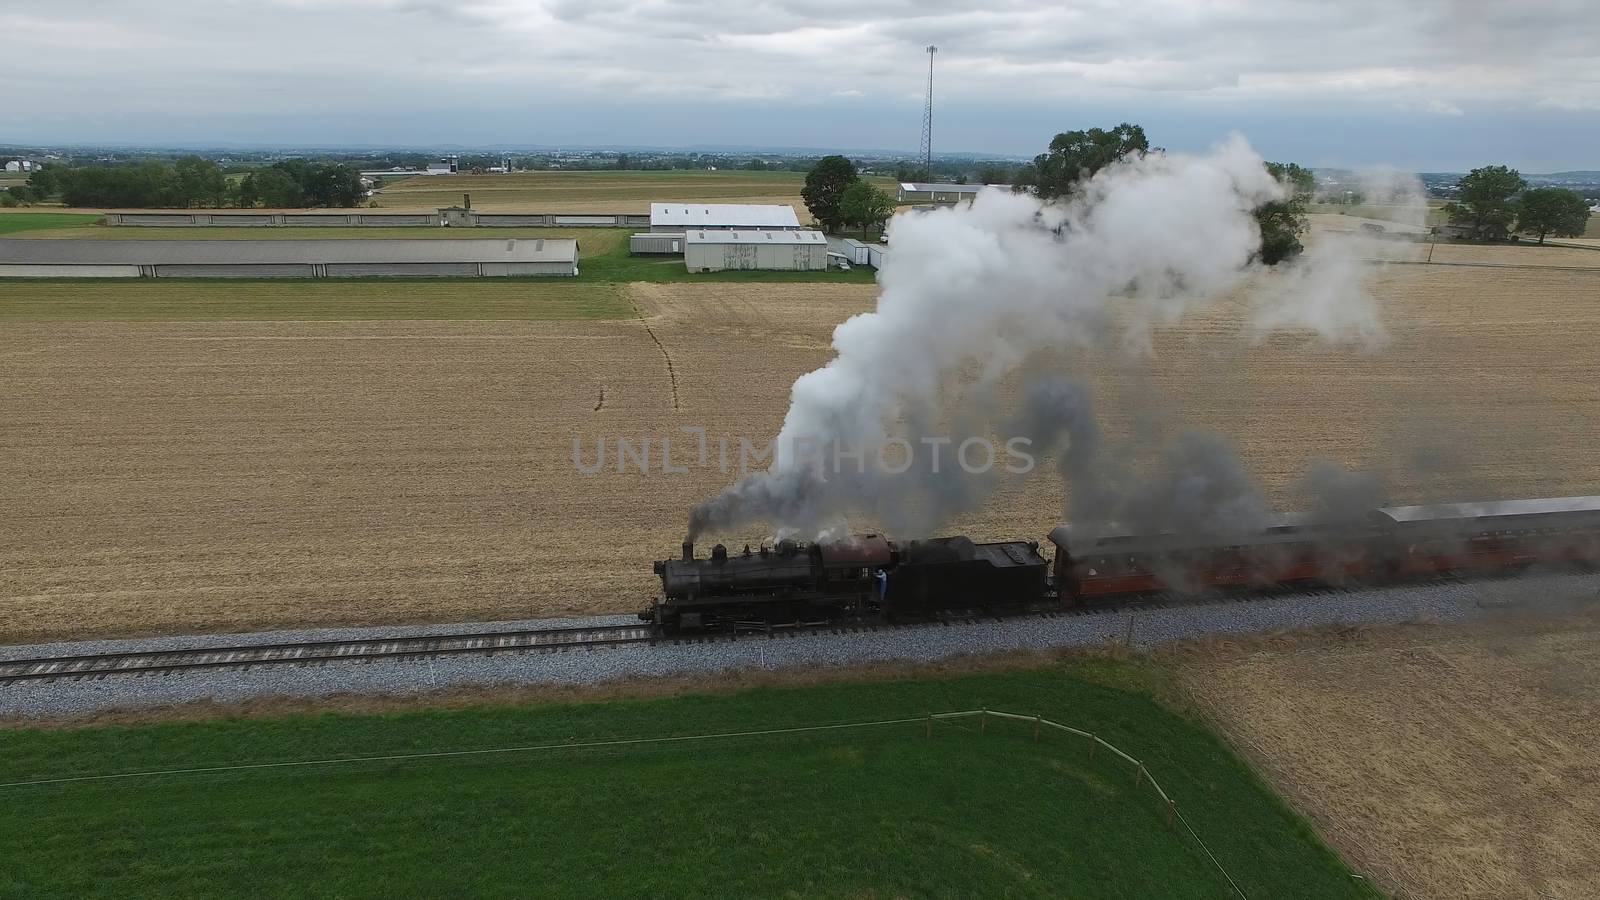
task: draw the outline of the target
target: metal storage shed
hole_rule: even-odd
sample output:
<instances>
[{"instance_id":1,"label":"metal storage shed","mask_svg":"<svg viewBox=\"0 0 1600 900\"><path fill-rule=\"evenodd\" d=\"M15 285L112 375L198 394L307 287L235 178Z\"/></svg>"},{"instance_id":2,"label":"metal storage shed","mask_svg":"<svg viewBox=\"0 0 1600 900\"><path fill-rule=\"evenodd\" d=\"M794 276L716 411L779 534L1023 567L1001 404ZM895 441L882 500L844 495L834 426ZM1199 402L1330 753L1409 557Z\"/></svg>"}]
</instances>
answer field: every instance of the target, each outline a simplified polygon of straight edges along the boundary
<instances>
[{"instance_id":1,"label":"metal storage shed","mask_svg":"<svg viewBox=\"0 0 1600 900\"><path fill-rule=\"evenodd\" d=\"M978 184L929 183L902 182L899 186L897 200L904 202L913 202L922 201L945 204L951 204L965 201L970 202L981 191L986 188L1008 191L1012 190L1012 185L998 184L986 185Z\"/></svg>"},{"instance_id":2,"label":"metal storage shed","mask_svg":"<svg viewBox=\"0 0 1600 900\"><path fill-rule=\"evenodd\" d=\"M464 240L199 240L191 241L95 240L0 240L0 277L323 277L570 276L578 274L578 243L574 240L486 239Z\"/></svg>"},{"instance_id":3,"label":"metal storage shed","mask_svg":"<svg viewBox=\"0 0 1600 900\"><path fill-rule=\"evenodd\" d=\"M772 205L675 203L652 203L650 213L650 231L659 233L717 229L772 230L799 230L801 226L792 206L781 204Z\"/></svg>"},{"instance_id":4,"label":"metal storage shed","mask_svg":"<svg viewBox=\"0 0 1600 900\"><path fill-rule=\"evenodd\" d=\"M732 269L824 271L828 266L828 244L824 235L817 231L761 231L700 230L686 232L684 236L685 267L691 272L708 272Z\"/></svg>"},{"instance_id":5,"label":"metal storage shed","mask_svg":"<svg viewBox=\"0 0 1600 900\"><path fill-rule=\"evenodd\" d=\"M629 247L630 253L641 255L653 254L660 255L677 255L682 253L684 235L680 233L638 233L630 236Z\"/></svg>"}]
</instances>

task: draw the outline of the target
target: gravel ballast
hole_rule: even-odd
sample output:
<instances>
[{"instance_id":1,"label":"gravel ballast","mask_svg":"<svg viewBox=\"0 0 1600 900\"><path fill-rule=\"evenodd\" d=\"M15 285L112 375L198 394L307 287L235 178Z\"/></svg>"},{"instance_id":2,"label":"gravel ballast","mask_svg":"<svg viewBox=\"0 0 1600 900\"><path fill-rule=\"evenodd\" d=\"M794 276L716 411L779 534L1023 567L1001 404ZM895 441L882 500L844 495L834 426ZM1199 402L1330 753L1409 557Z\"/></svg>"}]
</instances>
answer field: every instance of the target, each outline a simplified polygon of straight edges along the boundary
<instances>
[{"instance_id":1,"label":"gravel ballast","mask_svg":"<svg viewBox=\"0 0 1600 900\"><path fill-rule=\"evenodd\" d=\"M628 677L657 677L747 669L809 668L889 661L931 661L963 655L1095 645L1132 638L1133 647L1146 648L1185 638L1349 624L1463 620L1482 614L1485 607L1523 598L1558 604L1582 603L1600 596L1600 572L1341 592L1322 592L1168 608L870 630L813 632L772 638L718 639L609 648L283 665L136 676L115 676L0 685L0 719L72 716L119 708L151 708L202 700L227 704L276 696L317 697L340 693L407 694L460 686L592 684ZM0 647L0 660L125 651L528 629L637 622L631 615L414 627L328 629Z\"/></svg>"}]
</instances>

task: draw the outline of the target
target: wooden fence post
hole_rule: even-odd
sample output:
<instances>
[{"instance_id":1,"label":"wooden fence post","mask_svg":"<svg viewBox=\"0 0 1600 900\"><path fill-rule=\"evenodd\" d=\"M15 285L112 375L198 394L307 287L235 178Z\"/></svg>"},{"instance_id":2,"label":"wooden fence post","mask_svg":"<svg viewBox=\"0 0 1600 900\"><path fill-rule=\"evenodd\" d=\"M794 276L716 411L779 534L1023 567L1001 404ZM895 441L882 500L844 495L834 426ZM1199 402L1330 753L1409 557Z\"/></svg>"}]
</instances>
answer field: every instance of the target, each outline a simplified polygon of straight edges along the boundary
<instances>
[{"instance_id":1,"label":"wooden fence post","mask_svg":"<svg viewBox=\"0 0 1600 900\"><path fill-rule=\"evenodd\" d=\"M931 738L932 714L929 712L925 721L925 738Z\"/></svg>"},{"instance_id":2,"label":"wooden fence post","mask_svg":"<svg viewBox=\"0 0 1600 900\"><path fill-rule=\"evenodd\" d=\"M980 717L980 734L986 734L987 720L988 716L987 709L983 708Z\"/></svg>"},{"instance_id":3,"label":"wooden fence post","mask_svg":"<svg viewBox=\"0 0 1600 900\"><path fill-rule=\"evenodd\" d=\"M1146 771L1142 762L1138 764L1136 772L1136 787L1142 785L1146 776Z\"/></svg>"},{"instance_id":4,"label":"wooden fence post","mask_svg":"<svg viewBox=\"0 0 1600 900\"><path fill-rule=\"evenodd\" d=\"M1165 820L1166 826L1169 830L1173 829L1176 810L1174 802L1169 799L1165 805Z\"/></svg>"},{"instance_id":5,"label":"wooden fence post","mask_svg":"<svg viewBox=\"0 0 1600 900\"><path fill-rule=\"evenodd\" d=\"M1033 731L1033 740L1036 744L1039 741L1040 735L1041 717L1037 715L1035 717L1035 723Z\"/></svg>"},{"instance_id":6,"label":"wooden fence post","mask_svg":"<svg viewBox=\"0 0 1600 900\"><path fill-rule=\"evenodd\" d=\"M1092 760L1095 756L1098 740L1095 735L1091 734L1089 736L1089 756Z\"/></svg>"}]
</instances>

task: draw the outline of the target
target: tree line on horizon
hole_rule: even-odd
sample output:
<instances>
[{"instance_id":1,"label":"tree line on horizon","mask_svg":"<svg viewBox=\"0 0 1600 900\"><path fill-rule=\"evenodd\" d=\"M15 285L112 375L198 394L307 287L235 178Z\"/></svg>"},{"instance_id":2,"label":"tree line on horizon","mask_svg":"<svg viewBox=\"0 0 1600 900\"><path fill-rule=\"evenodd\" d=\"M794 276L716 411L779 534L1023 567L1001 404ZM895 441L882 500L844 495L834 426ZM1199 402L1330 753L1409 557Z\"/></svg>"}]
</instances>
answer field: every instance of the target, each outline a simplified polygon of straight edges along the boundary
<instances>
[{"instance_id":1,"label":"tree line on horizon","mask_svg":"<svg viewBox=\"0 0 1600 900\"><path fill-rule=\"evenodd\" d=\"M216 162L191 155L169 163L151 159L117 166L75 166L47 165L32 172L26 184L10 186L0 200L5 206L58 200L68 207L107 208L302 208L320 207L345 208L358 206L366 195L356 168L338 163L314 163L298 159L281 161L245 174L242 178L231 179Z\"/></svg>"},{"instance_id":2,"label":"tree line on horizon","mask_svg":"<svg viewBox=\"0 0 1600 900\"><path fill-rule=\"evenodd\" d=\"M1558 187L1533 187L1514 169L1501 165L1475 168L1457 182L1458 200L1443 206L1451 224L1466 228L1469 237L1481 240L1515 239L1516 232L1536 235L1541 245L1547 236L1579 236L1585 233L1590 217L1589 202L1576 191ZM986 184L1010 183L1011 189L1052 201L1072 196L1080 183L1116 161L1165 151L1152 147L1141 125L1122 123L1110 129L1093 128L1056 134L1045 152L1014 171L984 170L979 179ZM808 175L802 197L818 222L830 232L846 225L881 229L894 210L894 201L859 179L853 163L843 155L820 159ZM1261 234L1260 261L1270 266L1292 258L1305 250L1300 237L1308 231L1307 208L1318 187L1314 172L1295 163L1265 162L1268 171L1287 188L1286 198L1264 204L1254 211Z\"/></svg>"}]
</instances>

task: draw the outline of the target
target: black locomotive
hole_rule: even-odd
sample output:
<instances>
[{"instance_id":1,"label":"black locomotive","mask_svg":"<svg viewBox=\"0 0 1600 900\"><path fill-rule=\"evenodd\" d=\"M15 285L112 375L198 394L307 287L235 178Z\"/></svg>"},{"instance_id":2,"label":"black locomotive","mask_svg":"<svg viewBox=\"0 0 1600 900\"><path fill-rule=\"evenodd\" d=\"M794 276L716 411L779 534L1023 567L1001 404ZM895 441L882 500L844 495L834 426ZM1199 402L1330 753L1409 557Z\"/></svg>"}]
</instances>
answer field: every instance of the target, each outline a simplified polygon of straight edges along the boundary
<instances>
[{"instance_id":1,"label":"black locomotive","mask_svg":"<svg viewBox=\"0 0 1600 900\"><path fill-rule=\"evenodd\" d=\"M657 561L654 571L662 580L663 595L639 615L666 633L766 628L873 619L921 618L954 609L1019 610L1049 599L1048 563L1035 542L975 543L962 536L897 544L877 535L859 535L849 540L815 543L784 542L734 554L718 543L708 558L696 558L693 543L684 543L681 559Z\"/></svg>"}]
</instances>

